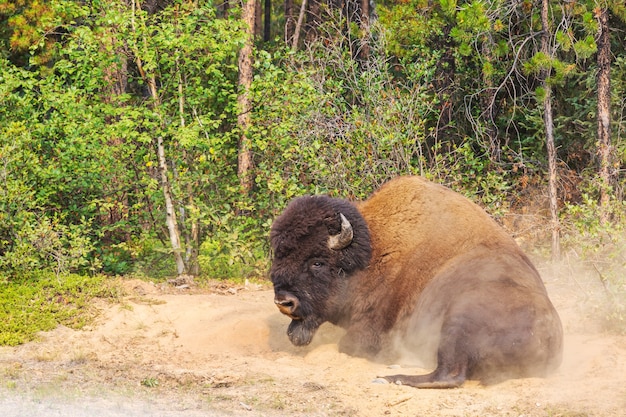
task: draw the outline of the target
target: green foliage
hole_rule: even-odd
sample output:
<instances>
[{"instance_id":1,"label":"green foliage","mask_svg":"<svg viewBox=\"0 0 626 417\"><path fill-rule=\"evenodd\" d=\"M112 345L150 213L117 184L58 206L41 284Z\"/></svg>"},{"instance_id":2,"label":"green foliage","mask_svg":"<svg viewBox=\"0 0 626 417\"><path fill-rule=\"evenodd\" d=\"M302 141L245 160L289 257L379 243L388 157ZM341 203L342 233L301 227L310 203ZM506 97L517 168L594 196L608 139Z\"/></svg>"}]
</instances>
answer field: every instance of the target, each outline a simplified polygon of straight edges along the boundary
<instances>
[{"instance_id":1,"label":"green foliage","mask_svg":"<svg viewBox=\"0 0 626 417\"><path fill-rule=\"evenodd\" d=\"M456 5L456 1L452 0L441 1L443 10L430 2L423 0L404 2L385 2L376 6L380 24L385 30L380 32L385 36L386 51L395 57L406 62L414 62L420 59L430 63L441 51L443 33Z\"/></svg>"},{"instance_id":2,"label":"green foliage","mask_svg":"<svg viewBox=\"0 0 626 417\"><path fill-rule=\"evenodd\" d=\"M440 5L443 12L448 15L453 15L455 12L457 8L457 0L439 0Z\"/></svg>"},{"instance_id":3,"label":"green foliage","mask_svg":"<svg viewBox=\"0 0 626 417\"><path fill-rule=\"evenodd\" d=\"M85 268L89 264L97 268L97 259L88 259L93 253L92 234L97 212L91 203L102 191L102 180L106 180L105 165L115 169L110 148L101 146L102 136L95 134L105 124L101 115L73 89L65 89L57 84L54 76L36 81L30 73L6 70L3 74L6 99L3 104L6 120L0 140L0 158L5 162L1 175L4 185L0 205L0 262L6 274L21 273L26 268L41 268L54 270L56 274ZM84 118L85 114L94 114L94 109L97 115Z\"/></svg>"},{"instance_id":4,"label":"green foliage","mask_svg":"<svg viewBox=\"0 0 626 417\"><path fill-rule=\"evenodd\" d=\"M437 182L444 183L465 195L488 210L490 214L497 217L507 213L510 199L509 192L511 188L509 177L509 173L492 169L488 158L483 155L477 154L472 147L472 142L468 139L459 146L455 145L444 149L442 145L435 146L433 152L435 152L433 166L425 176Z\"/></svg>"},{"instance_id":5,"label":"green foliage","mask_svg":"<svg viewBox=\"0 0 626 417\"><path fill-rule=\"evenodd\" d=\"M104 260L108 259L108 268L105 268L105 272L115 274L137 276L137 277L163 280L176 274L176 269L174 264L171 259L171 249L165 241L161 241L150 234L145 233L130 241L120 243L109 249L109 251L103 259L103 263L107 266Z\"/></svg>"},{"instance_id":6,"label":"green foliage","mask_svg":"<svg viewBox=\"0 0 626 417\"><path fill-rule=\"evenodd\" d=\"M582 257L589 257L608 247L613 248L624 248L620 240L626 220L624 216L626 205L625 201L613 201L608 209L612 222L602 223L598 214L601 210L597 201L598 188L595 187L582 193L582 201L577 204L567 203L562 216L568 220L564 235L565 244L580 248ZM623 261L615 265L620 268L626 267ZM604 259L613 259L614 255L603 256ZM616 254L620 257L625 254Z\"/></svg>"},{"instance_id":7,"label":"green foliage","mask_svg":"<svg viewBox=\"0 0 626 417\"><path fill-rule=\"evenodd\" d=\"M141 385L146 387L149 388L154 388L158 387L159 383L159 381L157 378L153 377L147 377L141 381Z\"/></svg>"},{"instance_id":8,"label":"green foliage","mask_svg":"<svg viewBox=\"0 0 626 417\"><path fill-rule=\"evenodd\" d=\"M573 46L574 50L579 57L583 59L589 58L597 52L597 46L594 37L589 35L582 39L577 41Z\"/></svg>"},{"instance_id":9,"label":"green foliage","mask_svg":"<svg viewBox=\"0 0 626 417\"><path fill-rule=\"evenodd\" d=\"M563 224L562 243L566 250L571 251L586 264L592 266L594 273L601 282L608 296L600 312L608 331L626 334L626 249L626 201L613 198L608 207L601 208L598 204L599 185L595 179L591 178L582 186L582 201L575 204L567 203L562 213ZM599 214L602 210L606 210L610 220L606 222L601 222Z\"/></svg>"},{"instance_id":10,"label":"green foliage","mask_svg":"<svg viewBox=\"0 0 626 417\"><path fill-rule=\"evenodd\" d=\"M451 29L450 34L451 38L455 40L459 45L459 53L463 56L468 56L473 53L472 44L475 41L476 37L487 32L491 28L491 23L487 15L486 4L483 0L477 0L464 5L456 13L456 25Z\"/></svg>"},{"instance_id":11,"label":"green foliage","mask_svg":"<svg viewBox=\"0 0 626 417\"><path fill-rule=\"evenodd\" d=\"M261 190L258 195L268 195L270 206L283 206L287 199L299 194L323 192L361 198L390 178L401 173L418 173L423 162L424 128L422 115L428 113L428 97L423 91L420 83L429 73L426 66L413 65L415 80L394 80L391 63L387 61L380 45L371 42L371 54L367 66L361 67L356 59L345 54L340 45L350 39L323 39L307 52L295 57L293 69L285 72L274 71L272 77L286 80L270 83L283 89L264 101L255 116L266 122L253 130L256 145L263 153L264 157L257 173L257 184ZM339 83L338 74L343 74Z\"/></svg>"},{"instance_id":12,"label":"green foliage","mask_svg":"<svg viewBox=\"0 0 626 417\"><path fill-rule=\"evenodd\" d=\"M62 274L75 271L85 270L89 265L89 256L95 248L86 233L89 225L64 225L57 219L43 218L29 218L16 228L16 233L9 247L0 259L0 277L8 278L22 275L34 270L52 271L58 277ZM99 269L97 263L91 265L91 269Z\"/></svg>"},{"instance_id":13,"label":"green foliage","mask_svg":"<svg viewBox=\"0 0 626 417\"><path fill-rule=\"evenodd\" d=\"M237 185L236 168L237 135L232 126L236 117L236 54L242 39L239 22L215 19L213 8L188 3L172 5L157 16L138 11L135 17L114 8L98 9L107 5L93 3L96 26L74 25L68 28L51 71L39 74L22 70L3 60L0 74L1 118L0 158L6 167L0 174L6 185L0 205L0 263L16 273L20 268L49 267L55 262L58 273L88 266L114 274L132 272L136 259L123 247L136 239L140 241L145 227L158 232L164 214L152 144L158 134L165 138L173 174L174 193L177 201L188 202L191 196L202 195L204 201L225 201ZM129 48L141 54L145 69L158 76L162 106L156 110L141 94L143 79L129 77L129 94L110 97L112 69L125 70L124 54ZM180 222L183 230L207 215L201 200L193 206L185 207L187 215ZM47 228L48 243L54 234L61 236L52 251L45 255L33 236ZM77 245L85 248L72 264L58 261L75 255ZM179 101L185 104L180 113Z\"/></svg>"},{"instance_id":14,"label":"green foliage","mask_svg":"<svg viewBox=\"0 0 626 417\"><path fill-rule=\"evenodd\" d=\"M97 314L97 310L93 307L93 298L114 298L118 296L117 290L102 276L86 276L69 274L53 277L44 273L33 273L18 280L8 281L0 281L0 345L17 345L35 339L38 332L51 330L60 324L77 329L81 328L92 321Z\"/></svg>"},{"instance_id":15,"label":"green foliage","mask_svg":"<svg viewBox=\"0 0 626 417\"><path fill-rule=\"evenodd\" d=\"M24 64L29 62L33 65L47 65L54 57L54 29L83 15L82 5L78 2L67 0L42 1L32 0L22 0L18 1L0 1L0 21L2 28L0 32L0 41L3 46L4 56L9 55L12 61Z\"/></svg>"},{"instance_id":16,"label":"green foliage","mask_svg":"<svg viewBox=\"0 0 626 417\"><path fill-rule=\"evenodd\" d=\"M201 246L198 260L203 277L228 279L229 278L256 277L265 276L269 266L268 249L266 242L266 237L269 232L269 224L265 223L259 231L258 221L249 217L241 216L232 218L226 217L212 219L213 229Z\"/></svg>"},{"instance_id":17,"label":"green foliage","mask_svg":"<svg viewBox=\"0 0 626 417\"><path fill-rule=\"evenodd\" d=\"M237 59L244 37L238 11L234 8L229 18L218 18L212 2L167 1L154 10L130 10L118 2L78 2L58 0L44 4L29 1L0 3L1 35L5 45L0 63L0 266L2 279L13 280L38 268L60 277L68 272L147 275L161 278L174 273L165 225L165 211L155 148L156 138L163 138L173 197L185 254L198 250L203 277L263 275L267 269L269 224L292 197L309 193L324 193L362 199L386 180L400 174L421 174L465 193L497 216L506 212L518 169L538 175L545 169L543 118L537 104L545 92L539 87L541 70L549 70L554 99L555 133L560 159L579 174L595 168L595 41L598 29L595 2L552 3L550 19L555 23L550 54L539 52L537 9L528 2L469 0L391 0L377 3L378 20L367 39L359 24L324 9L316 40L297 53L270 42L256 48L250 131L240 133L237 123L239 93ZM624 31L623 6L610 1L613 43L613 124L616 174L615 201L620 201L626 155L624 140L624 47L617 35ZM255 187L250 195L243 195L237 176L238 140L243 133L253 142ZM8 50L13 35L26 48ZM154 78L158 97L152 97L147 85ZM567 209L575 224L581 222L575 209ZM360 55L366 40L370 54ZM589 215L595 193L589 193Z\"/></svg>"}]
</instances>

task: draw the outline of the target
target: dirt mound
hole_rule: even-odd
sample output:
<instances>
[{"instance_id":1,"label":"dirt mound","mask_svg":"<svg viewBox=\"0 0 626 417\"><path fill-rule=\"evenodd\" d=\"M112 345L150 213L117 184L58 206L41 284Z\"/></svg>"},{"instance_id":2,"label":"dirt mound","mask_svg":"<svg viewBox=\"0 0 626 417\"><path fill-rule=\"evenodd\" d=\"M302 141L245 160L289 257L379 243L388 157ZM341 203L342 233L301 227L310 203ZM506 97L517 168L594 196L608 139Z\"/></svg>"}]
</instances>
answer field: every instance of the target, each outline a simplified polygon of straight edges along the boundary
<instances>
[{"instance_id":1,"label":"dirt mound","mask_svg":"<svg viewBox=\"0 0 626 417\"><path fill-rule=\"evenodd\" d=\"M559 371L547 379L518 379L486 387L471 381L455 390L419 390L396 385L371 383L376 376L399 372L384 365L348 356L338 351L336 343L343 331L329 325L323 325L311 345L303 348L292 347L285 333L289 321L274 308L272 290L254 286L228 287L216 285L210 290L201 290L185 285L176 288L137 281L124 282L129 294L120 305L104 305L101 317L91 328L79 331L63 328L42 335L39 341L15 348L0 348L0 410L2 415L78 415L101 416L134 415L238 415L261 416L283 415L320 416L332 415L379 416L383 415L480 416L623 416L626 405L626 338L600 332L584 303L595 290L581 287L581 283L561 278L546 283L563 318L566 333L564 362ZM407 368L406 373L423 373L425 369Z\"/></svg>"}]
</instances>

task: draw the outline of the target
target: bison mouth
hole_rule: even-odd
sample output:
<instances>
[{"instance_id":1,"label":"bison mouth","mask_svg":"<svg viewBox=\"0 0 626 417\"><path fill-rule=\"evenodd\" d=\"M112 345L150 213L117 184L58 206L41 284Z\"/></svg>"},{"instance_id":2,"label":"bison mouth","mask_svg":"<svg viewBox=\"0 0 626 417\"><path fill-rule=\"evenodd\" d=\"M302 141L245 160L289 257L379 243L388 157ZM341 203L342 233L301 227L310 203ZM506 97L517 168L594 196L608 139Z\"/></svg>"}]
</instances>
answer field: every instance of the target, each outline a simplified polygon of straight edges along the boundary
<instances>
[{"instance_id":1,"label":"bison mouth","mask_svg":"<svg viewBox=\"0 0 626 417\"><path fill-rule=\"evenodd\" d=\"M287 334L290 340L294 345L299 346L309 345L317 329L321 323L314 315L307 313L307 309L303 307L298 297L289 291L276 291L274 302L281 313L293 319L288 328Z\"/></svg>"},{"instance_id":2,"label":"bison mouth","mask_svg":"<svg viewBox=\"0 0 626 417\"><path fill-rule=\"evenodd\" d=\"M292 306L290 305L282 305L277 303L277 306L281 313L289 317L293 320L302 320L302 317L296 314Z\"/></svg>"},{"instance_id":3,"label":"bison mouth","mask_svg":"<svg viewBox=\"0 0 626 417\"><path fill-rule=\"evenodd\" d=\"M301 320L302 316L300 310L300 303L297 297L290 293L285 292L281 291L282 292L277 293L275 297L274 302L277 307L281 313L295 320Z\"/></svg>"}]
</instances>

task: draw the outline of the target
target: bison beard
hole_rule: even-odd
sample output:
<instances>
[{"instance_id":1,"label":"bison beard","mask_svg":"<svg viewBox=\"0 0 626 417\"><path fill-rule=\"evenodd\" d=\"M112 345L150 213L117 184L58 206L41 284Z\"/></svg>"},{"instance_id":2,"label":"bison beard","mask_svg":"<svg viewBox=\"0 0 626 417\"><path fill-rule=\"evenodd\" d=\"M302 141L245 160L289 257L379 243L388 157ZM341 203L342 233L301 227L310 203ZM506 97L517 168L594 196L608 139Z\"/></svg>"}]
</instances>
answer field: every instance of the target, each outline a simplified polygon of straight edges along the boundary
<instances>
[{"instance_id":1,"label":"bison beard","mask_svg":"<svg viewBox=\"0 0 626 417\"><path fill-rule=\"evenodd\" d=\"M292 320L288 328L287 333L290 340L293 344L297 346L301 346L308 345L311 341L317 329L321 324L313 321Z\"/></svg>"},{"instance_id":2,"label":"bison beard","mask_svg":"<svg viewBox=\"0 0 626 417\"><path fill-rule=\"evenodd\" d=\"M479 207L451 190L416 177L400 177L386 184L366 201L356 204L323 196L308 196L293 200L273 224L270 236L274 257L270 274L275 292L275 303L282 313L292 318L287 333L293 345L309 344L318 327L327 321L345 328L347 332L338 345L342 352L380 360L389 360L407 351L423 359L434 358L437 367L429 374L416 376L402 375L386 376L388 380L422 388L446 388L460 386L468 377L487 383L510 377L542 376L560 365L562 350L562 330L560 320L548 297L538 272L514 241Z\"/></svg>"}]
</instances>

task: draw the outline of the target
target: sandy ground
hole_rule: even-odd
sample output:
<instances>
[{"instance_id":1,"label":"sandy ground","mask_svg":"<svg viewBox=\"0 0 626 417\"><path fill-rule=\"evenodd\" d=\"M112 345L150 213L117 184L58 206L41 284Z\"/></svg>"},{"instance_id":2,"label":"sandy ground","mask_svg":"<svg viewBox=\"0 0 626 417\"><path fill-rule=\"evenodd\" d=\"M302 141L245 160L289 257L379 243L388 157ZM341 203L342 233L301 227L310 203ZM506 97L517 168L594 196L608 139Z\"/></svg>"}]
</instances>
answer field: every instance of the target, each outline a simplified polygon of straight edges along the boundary
<instances>
[{"instance_id":1,"label":"sandy ground","mask_svg":"<svg viewBox=\"0 0 626 417\"><path fill-rule=\"evenodd\" d=\"M371 383L376 376L398 373L398 369L338 353L336 342L342 331L327 324L322 327L309 347L301 348L292 347L285 333L289 320L276 310L270 288L251 285L236 287L215 286L211 289L182 289L135 280L124 282L128 294L120 304L103 304L101 317L91 328L77 331L62 327L41 335L40 340L18 347L0 349L0 416L229 416L515 416L626 416L626 337L603 332L598 323L604 294L596 279L576 279L566 273L546 280L552 298L563 319L566 337L564 362L559 371L547 379L517 379L486 387L470 380L458 390L419 390L404 386ZM407 367L406 373L421 373L427 370Z\"/></svg>"}]
</instances>

